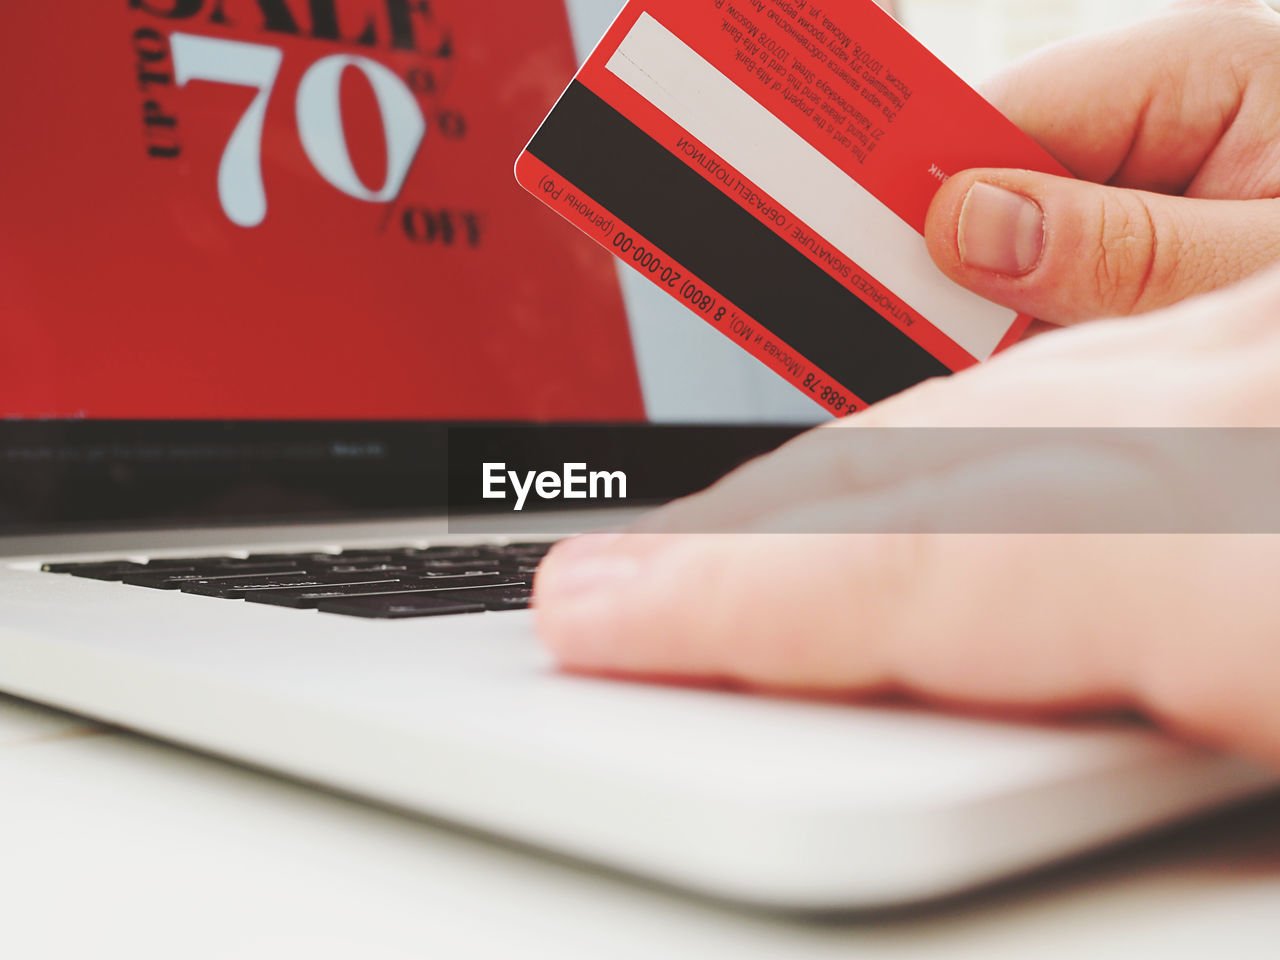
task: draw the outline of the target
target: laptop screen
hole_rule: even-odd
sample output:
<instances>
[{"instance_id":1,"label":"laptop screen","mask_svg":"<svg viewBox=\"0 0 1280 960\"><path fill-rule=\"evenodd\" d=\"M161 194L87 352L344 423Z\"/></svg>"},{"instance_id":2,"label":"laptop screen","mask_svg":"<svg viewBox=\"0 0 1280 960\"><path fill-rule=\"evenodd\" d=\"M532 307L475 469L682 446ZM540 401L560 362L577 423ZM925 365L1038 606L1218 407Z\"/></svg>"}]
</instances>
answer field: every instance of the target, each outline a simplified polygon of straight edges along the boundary
<instances>
[{"instance_id":1,"label":"laptop screen","mask_svg":"<svg viewBox=\"0 0 1280 960\"><path fill-rule=\"evenodd\" d=\"M514 181L513 161L624 0L118 0L109 4L21 4L3 14L0 53L10 95L0 100L0 130L5 156L0 207L0 533L47 524L189 523L218 518L380 510L403 514L437 506L423 482L444 448L432 425L467 423L686 424L813 422L820 410L639 276L621 276L609 254L525 193ZM715 443L699 443L708 464L716 464Z\"/></svg>"},{"instance_id":2,"label":"laptop screen","mask_svg":"<svg viewBox=\"0 0 1280 960\"><path fill-rule=\"evenodd\" d=\"M452 0L121 0L111 4L26 4L8 13L0 47L16 93L0 102L6 182L0 189L0 247L6 334L0 361L0 413L10 418L642 420L645 412L619 281L609 256L522 192L513 182L513 158L573 73L576 53L563 0L476 4Z\"/></svg>"}]
</instances>

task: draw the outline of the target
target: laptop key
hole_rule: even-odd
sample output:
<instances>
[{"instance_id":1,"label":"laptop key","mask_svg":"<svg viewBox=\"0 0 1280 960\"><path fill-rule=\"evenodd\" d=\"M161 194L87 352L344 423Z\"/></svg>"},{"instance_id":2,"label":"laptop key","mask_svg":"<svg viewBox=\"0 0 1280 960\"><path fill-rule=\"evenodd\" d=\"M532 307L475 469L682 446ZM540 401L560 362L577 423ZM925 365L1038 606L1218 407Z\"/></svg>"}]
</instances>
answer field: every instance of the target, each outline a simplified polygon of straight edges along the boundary
<instances>
[{"instance_id":1,"label":"laptop key","mask_svg":"<svg viewBox=\"0 0 1280 960\"><path fill-rule=\"evenodd\" d=\"M319 568L360 564L369 564L382 563L391 564L403 562L402 558L396 557L389 553L384 552L375 554L359 555L332 555L321 557L309 558L303 561L303 565Z\"/></svg>"},{"instance_id":2,"label":"laptop key","mask_svg":"<svg viewBox=\"0 0 1280 960\"><path fill-rule=\"evenodd\" d=\"M297 590L307 588L321 589L327 587L393 583L399 582L391 576L363 575L330 576L301 573L282 574L228 581L218 579L183 583L180 589L185 593L222 599L243 600L251 593L276 590Z\"/></svg>"},{"instance_id":3,"label":"laptop key","mask_svg":"<svg viewBox=\"0 0 1280 960\"><path fill-rule=\"evenodd\" d=\"M483 604L487 611L494 612L516 611L530 609L532 602L532 594L530 589L526 584L516 587L487 590L477 590L467 595L467 599Z\"/></svg>"},{"instance_id":4,"label":"laptop key","mask_svg":"<svg viewBox=\"0 0 1280 960\"><path fill-rule=\"evenodd\" d=\"M296 567L279 565L269 566L260 566L254 567L246 567L235 570L217 571L180 571L135 574L127 575L120 578L125 584L163 590L178 590L186 583L222 580L226 581L241 580L257 575L280 575L300 572Z\"/></svg>"},{"instance_id":5,"label":"laptop key","mask_svg":"<svg viewBox=\"0 0 1280 960\"><path fill-rule=\"evenodd\" d=\"M193 564L198 572L207 570L211 573L224 572L231 572L252 573L270 569L281 568L300 569L302 564L296 559L284 559L272 561L263 561L233 558Z\"/></svg>"},{"instance_id":6,"label":"laptop key","mask_svg":"<svg viewBox=\"0 0 1280 960\"><path fill-rule=\"evenodd\" d=\"M484 612L499 612L525 610L531 605L531 593L527 583L513 586L425 593L379 595L321 601L317 606L320 612L376 619L401 619L433 617Z\"/></svg>"},{"instance_id":7,"label":"laptop key","mask_svg":"<svg viewBox=\"0 0 1280 960\"><path fill-rule=\"evenodd\" d=\"M71 576L106 581L121 581L136 575L159 576L178 575L194 573L194 567L182 566L155 568L136 564L127 566L119 565L87 566L79 570L69 571Z\"/></svg>"},{"instance_id":8,"label":"laptop key","mask_svg":"<svg viewBox=\"0 0 1280 960\"><path fill-rule=\"evenodd\" d=\"M294 562L300 564L305 564L309 562L324 562L337 561L341 559L336 553L310 552L308 553L279 553L275 554L261 553L248 554L247 560L260 563L281 562Z\"/></svg>"},{"instance_id":9,"label":"laptop key","mask_svg":"<svg viewBox=\"0 0 1280 960\"><path fill-rule=\"evenodd\" d=\"M501 572L512 575L518 575L531 577L536 574L538 567L530 563L513 563L509 561L504 561L501 567Z\"/></svg>"},{"instance_id":10,"label":"laptop key","mask_svg":"<svg viewBox=\"0 0 1280 960\"><path fill-rule=\"evenodd\" d=\"M244 559L225 556L207 556L205 557L155 558L146 561L147 570L158 571L179 567L199 568L205 566L234 562L244 563Z\"/></svg>"},{"instance_id":11,"label":"laptop key","mask_svg":"<svg viewBox=\"0 0 1280 960\"><path fill-rule=\"evenodd\" d=\"M317 605L319 612L372 619L390 620L447 616L482 613L487 612L484 603L467 601L463 595L408 594L350 598L320 601Z\"/></svg>"},{"instance_id":12,"label":"laptop key","mask_svg":"<svg viewBox=\"0 0 1280 960\"><path fill-rule=\"evenodd\" d=\"M90 573L108 573L116 571L128 572L145 569L143 564L130 561L101 561L93 562L47 563L42 565L42 572L65 574L75 574L86 575Z\"/></svg>"},{"instance_id":13,"label":"laptop key","mask_svg":"<svg viewBox=\"0 0 1280 960\"><path fill-rule=\"evenodd\" d=\"M522 555L545 556L555 546L555 542L531 542L529 543L511 543L499 549L506 553L514 553Z\"/></svg>"},{"instance_id":14,"label":"laptop key","mask_svg":"<svg viewBox=\"0 0 1280 960\"><path fill-rule=\"evenodd\" d=\"M431 547L422 549L412 548L397 552L398 558L407 558L424 561L471 561L490 558L489 548L483 547Z\"/></svg>"},{"instance_id":15,"label":"laptop key","mask_svg":"<svg viewBox=\"0 0 1280 960\"><path fill-rule=\"evenodd\" d=\"M406 559L405 562L413 572L422 575L457 575L471 573L497 573L501 571L502 564L497 560L478 559L465 561L425 561L414 559Z\"/></svg>"},{"instance_id":16,"label":"laptop key","mask_svg":"<svg viewBox=\"0 0 1280 960\"><path fill-rule=\"evenodd\" d=\"M405 565L399 565L391 563L374 563L370 564L325 565L325 569L336 575L345 574L366 573L404 574L408 572L410 568Z\"/></svg>"},{"instance_id":17,"label":"laptop key","mask_svg":"<svg viewBox=\"0 0 1280 960\"><path fill-rule=\"evenodd\" d=\"M226 599L243 599L244 592L251 589L294 588L322 585L318 580L304 573L295 572L286 574L258 575L228 579L204 579L179 583L177 588L184 593Z\"/></svg>"},{"instance_id":18,"label":"laptop key","mask_svg":"<svg viewBox=\"0 0 1280 960\"><path fill-rule=\"evenodd\" d=\"M376 584L337 586L329 588L306 588L248 592L245 597L246 601L303 609L315 609L321 601L351 597L378 595L456 592L461 590L503 586L513 586L527 582L520 578L482 575L484 576L438 578L434 579L405 579Z\"/></svg>"}]
</instances>

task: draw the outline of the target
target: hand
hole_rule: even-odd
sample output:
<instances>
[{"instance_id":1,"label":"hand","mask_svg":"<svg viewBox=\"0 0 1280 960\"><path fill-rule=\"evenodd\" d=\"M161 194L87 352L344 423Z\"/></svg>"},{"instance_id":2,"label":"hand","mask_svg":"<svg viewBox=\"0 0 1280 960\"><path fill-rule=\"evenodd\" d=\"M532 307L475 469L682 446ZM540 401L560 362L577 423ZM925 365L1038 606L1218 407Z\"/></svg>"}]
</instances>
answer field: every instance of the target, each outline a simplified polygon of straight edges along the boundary
<instances>
[{"instance_id":1,"label":"hand","mask_svg":"<svg viewBox=\"0 0 1280 960\"><path fill-rule=\"evenodd\" d=\"M957 282L996 302L1055 324L1149 311L1239 281L1280 258L1280 158L1280 16L1256 0L1197 0L1126 30L1054 46L1008 71L983 91L1001 110L1079 177L1079 181L1014 170L973 170L956 175L941 189L932 206L926 229L930 250L939 267Z\"/></svg>"},{"instance_id":2,"label":"hand","mask_svg":"<svg viewBox=\"0 0 1280 960\"><path fill-rule=\"evenodd\" d=\"M1280 271L1159 313L1059 332L1018 346L985 365L905 393L849 421L813 432L736 473L706 493L661 511L635 533L573 541L552 551L536 580L536 616L541 634L566 667L574 671L685 679L763 689L855 696L891 691L938 703L1025 712L1122 707L1139 709L1194 737L1280 760L1280 589L1280 538L1259 536L953 535L930 533L931 519L952 500L963 511L1067 484L1092 462L1118 468L1139 483L1152 479L1142 450L1076 450L1060 476L1020 474L1017 446L926 450L899 460L900 472L834 455L833 440L873 428L952 426L1280 426ZM915 534L687 536L679 530L811 531L814 518L855 518L870 505ZM990 478L1023 478L1011 491ZM1180 479L1156 469L1159 484Z\"/></svg>"}]
</instances>

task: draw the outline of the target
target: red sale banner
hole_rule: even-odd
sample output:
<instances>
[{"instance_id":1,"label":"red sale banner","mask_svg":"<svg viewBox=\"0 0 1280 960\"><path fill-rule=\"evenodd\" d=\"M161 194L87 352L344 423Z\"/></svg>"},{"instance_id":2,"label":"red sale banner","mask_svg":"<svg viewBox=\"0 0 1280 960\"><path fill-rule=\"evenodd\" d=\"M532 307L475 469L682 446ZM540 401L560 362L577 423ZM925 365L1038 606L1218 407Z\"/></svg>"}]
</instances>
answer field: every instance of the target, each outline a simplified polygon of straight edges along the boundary
<instances>
[{"instance_id":1,"label":"red sale banner","mask_svg":"<svg viewBox=\"0 0 1280 960\"><path fill-rule=\"evenodd\" d=\"M0 102L4 159L0 193L0 415L10 417L523 420L637 420L644 415L623 304L611 258L569 225L549 216L511 180L511 160L573 74L573 53L563 0L477 5L458 0L114 0L90 5L24 4L7 11L0 49L8 93Z\"/></svg>"}]
</instances>

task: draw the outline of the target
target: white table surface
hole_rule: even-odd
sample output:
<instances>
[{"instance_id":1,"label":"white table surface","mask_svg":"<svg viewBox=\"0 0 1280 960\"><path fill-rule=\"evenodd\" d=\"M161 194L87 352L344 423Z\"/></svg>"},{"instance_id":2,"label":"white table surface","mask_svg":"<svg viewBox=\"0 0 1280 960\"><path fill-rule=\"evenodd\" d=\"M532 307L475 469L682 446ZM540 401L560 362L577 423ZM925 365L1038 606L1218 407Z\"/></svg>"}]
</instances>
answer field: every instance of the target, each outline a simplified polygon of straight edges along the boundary
<instances>
[{"instance_id":1,"label":"white table surface","mask_svg":"<svg viewBox=\"0 0 1280 960\"><path fill-rule=\"evenodd\" d=\"M1280 956L1280 801L1269 801L1190 829L949 905L896 916L810 920L738 911L407 817L0 697L0 956L18 960L122 958L369 960L510 960L541 957L574 960L898 958L1176 958Z\"/></svg>"}]
</instances>

